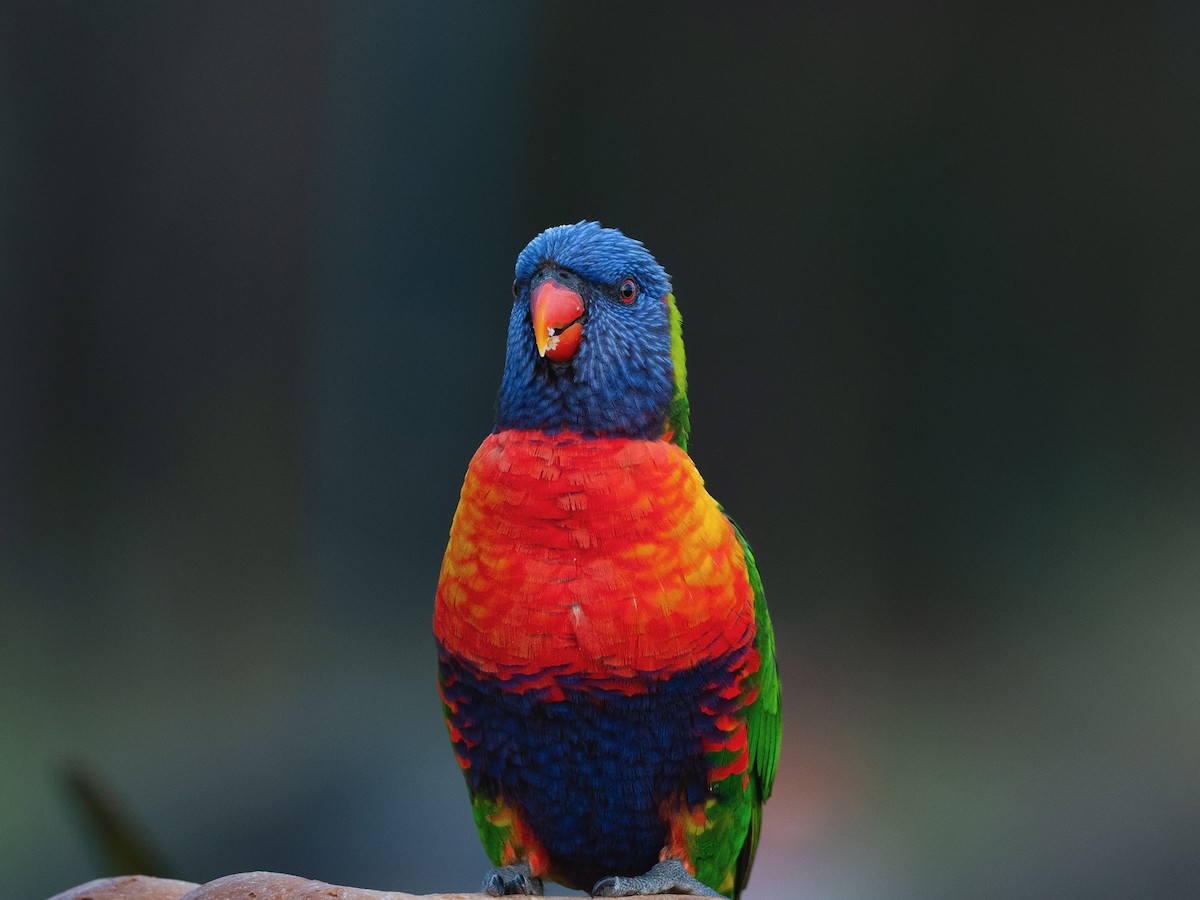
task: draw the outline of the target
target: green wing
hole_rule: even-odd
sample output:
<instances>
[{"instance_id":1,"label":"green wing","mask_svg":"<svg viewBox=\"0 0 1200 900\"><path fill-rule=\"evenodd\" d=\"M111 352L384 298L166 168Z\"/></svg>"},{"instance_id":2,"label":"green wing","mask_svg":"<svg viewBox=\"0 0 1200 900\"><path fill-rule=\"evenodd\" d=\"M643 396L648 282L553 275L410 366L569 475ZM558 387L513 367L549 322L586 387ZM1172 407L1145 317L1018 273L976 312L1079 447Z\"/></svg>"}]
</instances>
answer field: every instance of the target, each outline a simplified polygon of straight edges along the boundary
<instances>
[{"instance_id":1,"label":"green wing","mask_svg":"<svg viewBox=\"0 0 1200 900\"><path fill-rule=\"evenodd\" d=\"M775 652L774 637L761 580L751 548L740 527L725 513L743 549L748 576L753 591L756 624L757 628L754 645L760 656L757 699L747 708L747 721L750 783L748 793L737 804L744 817L746 801L750 805L749 828L737 856L732 895L735 899L747 883L761 832L762 804L770 796L780 747L781 729L780 687ZM665 299L669 308L672 359L676 389L668 410L665 426L671 441L687 451L690 433L690 410L687 394L686 362L682 337L682 321L674 295L669 293ZM717 866L709 875L717 882L728 877L729 869ZM723 865L727 867L729 858L725 856Z\"/></svg>"},{"instance_id":2,"label":"green wing","mask_svg":"<svg viewBox=\"0 0 1200 900\"><path fill-rule=\"evenodd\" d=\"M738 525L726 514L743 548L749 580L754 593L756 625L755 647L761 656L759 694L747 711L747 719L750 765L751 814L750 829L737 861L735 898L748 882L761 830L762 804L771 794L781 742L781 698L774 637L761 580L750 545Z\"/></svg>"}]
</instances>

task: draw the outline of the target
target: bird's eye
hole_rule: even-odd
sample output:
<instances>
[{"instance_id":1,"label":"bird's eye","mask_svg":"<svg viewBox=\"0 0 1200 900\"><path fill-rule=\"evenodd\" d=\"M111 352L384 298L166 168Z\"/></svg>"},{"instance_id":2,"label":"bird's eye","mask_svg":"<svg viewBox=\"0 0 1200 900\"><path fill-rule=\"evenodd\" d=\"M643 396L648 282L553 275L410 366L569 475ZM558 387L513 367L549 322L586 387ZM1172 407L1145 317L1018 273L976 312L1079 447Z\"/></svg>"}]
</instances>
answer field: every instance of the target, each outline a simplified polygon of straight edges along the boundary
<instances>
[{"instance_id":1,"label":"bird's eye","mask_svg":"<svg viewBox=\"0 0 1200 900\"><path fill-rule=\"evenodd\" d=\"M638 285L631 279L625 279L619 286L618 294L621 300L626 304L630 303L637 297L638 291Z\"/></svg>"},{"instance_id":2,"label":"bird's eye","mask_svg":"<svg viewBox=\"0 0 1200 900\"><path fill-rule=\"evenodd\" d=\"M519 280L513 280L511 288L512 294L515 299L519 298L520 292Z\"/></svg>"}]
</instances>

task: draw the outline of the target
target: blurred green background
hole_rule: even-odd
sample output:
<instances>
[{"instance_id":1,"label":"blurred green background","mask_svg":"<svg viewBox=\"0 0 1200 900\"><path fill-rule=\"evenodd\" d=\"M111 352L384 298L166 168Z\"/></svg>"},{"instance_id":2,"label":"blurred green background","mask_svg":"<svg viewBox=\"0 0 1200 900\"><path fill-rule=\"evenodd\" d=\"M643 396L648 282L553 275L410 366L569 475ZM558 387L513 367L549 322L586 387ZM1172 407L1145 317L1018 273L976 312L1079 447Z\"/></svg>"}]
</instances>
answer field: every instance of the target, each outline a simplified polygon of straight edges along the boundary
<instances>
[{"instance_id":1,"label":"blurred green background","mask_svg":"<svg viewBox=\"0 0 1200 900\"><path fill-rule=\"evenodd\" d=\"M63 785L65 766L81 760L109 784L183 878L202 881L239 870L275 869L351 885L417 891L475 889L485 864L436 702L430 618L439 561L466 463L492 423L516 252L542 227L593 217L644 240L673 275L689 348L695 460L755 545L776 624L785 694L784 753L749 896L763 898L1104 898L1200 896L1200 6L1193 4L850 3L817 4L285 3L3 3L0 7L0 898L40 898L106 872Z\"/></svg>"}]
</instances>

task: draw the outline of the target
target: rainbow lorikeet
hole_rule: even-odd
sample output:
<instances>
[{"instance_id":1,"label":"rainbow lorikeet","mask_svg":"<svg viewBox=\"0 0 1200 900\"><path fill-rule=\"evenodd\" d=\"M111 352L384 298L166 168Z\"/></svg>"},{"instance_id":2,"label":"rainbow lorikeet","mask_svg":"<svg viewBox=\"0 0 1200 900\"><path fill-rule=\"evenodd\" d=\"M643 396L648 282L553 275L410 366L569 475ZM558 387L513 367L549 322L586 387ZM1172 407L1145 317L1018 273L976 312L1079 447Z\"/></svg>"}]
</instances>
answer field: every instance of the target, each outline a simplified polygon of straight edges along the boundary
<instances>
[{"instance_id":1,"label":"rainbow lorikeet","mask_svg":"<svg viewBox=\"0 0 1200 900\"><path fill-rule=\"evenodd\" d=\"M743 535L708 493L687 452L689 409L680 317L667 274L641 243L591 221L547 229L519 254L496 426L470 462L441 571L434 618L441 693L453 748L468 785L476 824L493 867L484 878L487 894L541 894L543 877L604 896L683 892L736 898L748 880L780 746L780 692L771 627L755 560Z\"/></svg>"}]
</instances>

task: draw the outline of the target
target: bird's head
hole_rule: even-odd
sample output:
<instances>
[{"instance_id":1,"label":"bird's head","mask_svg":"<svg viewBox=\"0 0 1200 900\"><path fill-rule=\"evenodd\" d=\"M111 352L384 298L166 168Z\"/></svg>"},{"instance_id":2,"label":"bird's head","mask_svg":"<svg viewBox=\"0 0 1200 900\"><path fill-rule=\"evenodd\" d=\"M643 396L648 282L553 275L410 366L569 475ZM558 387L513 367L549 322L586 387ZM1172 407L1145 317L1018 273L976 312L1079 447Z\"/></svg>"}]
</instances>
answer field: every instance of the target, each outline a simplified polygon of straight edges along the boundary
<instances>
[{"instance_id":1,"label":"bird's head","mask_svg":"<svg viewBox=\"0 0 1200 900\"><path fill-rule=\"evenodd\" d=\"M550 228L533 239L519 255L516 265L505 369L500 393L497 429L568 430L591 435L655 438L666 436L685 447L688 428L685 366L679 316L667 274L640 242L592 221Z\"/></svg>"}]
</instances>

